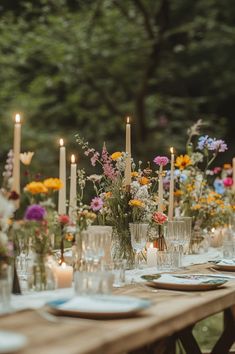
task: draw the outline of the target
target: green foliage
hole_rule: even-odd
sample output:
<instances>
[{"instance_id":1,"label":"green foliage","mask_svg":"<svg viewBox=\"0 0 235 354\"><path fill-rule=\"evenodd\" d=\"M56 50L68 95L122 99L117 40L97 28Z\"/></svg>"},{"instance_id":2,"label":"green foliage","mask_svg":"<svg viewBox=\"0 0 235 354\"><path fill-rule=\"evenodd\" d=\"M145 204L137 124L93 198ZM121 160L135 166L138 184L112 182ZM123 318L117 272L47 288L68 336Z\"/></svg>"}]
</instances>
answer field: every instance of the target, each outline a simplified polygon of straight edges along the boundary
<instances>
[{"instance_id":1,"label":"green foliage","mask_svg":"<svg viewBox=\"0 0 235 354\"><path fill-rule=\"evenodd\" d=\"M1 138L0 159L4 158L12 140L12 116L17 111L22 112L24 120L22 150L35 150L35 171L42 167L46 175L57 175L58 138L64 136L71 151L76 151L74 135L77 131L97 147L105 140L109 150L122 150L124 146L124 116L129 115L133 116L133 126L134 154L141 159L151 159L157 153L166 153L170 145L174 145L179 152L183 148L186 128L200 116L208 122L208 129L218 137L224 137L228 126L228 119L232 119L235 88L234 70L235 8L234 1L206 0L195 1L191 0L98 0L94 1L70 0L42 0L35 2L22 0L9 3L4 0L1 12L0 32L1 68L0 114Z\"/></svg>"}]
</instances>

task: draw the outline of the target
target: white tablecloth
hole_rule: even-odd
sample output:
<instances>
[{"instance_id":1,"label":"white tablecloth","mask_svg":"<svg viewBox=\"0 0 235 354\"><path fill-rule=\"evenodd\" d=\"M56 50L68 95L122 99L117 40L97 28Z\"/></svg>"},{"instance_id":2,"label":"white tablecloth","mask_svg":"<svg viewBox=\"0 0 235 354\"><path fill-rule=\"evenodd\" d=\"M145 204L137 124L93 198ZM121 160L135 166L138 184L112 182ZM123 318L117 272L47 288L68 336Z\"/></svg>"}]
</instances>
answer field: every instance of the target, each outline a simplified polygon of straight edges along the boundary
<instances>
[{"instance_id":1,"label":"white tablecloth","mask_svg":"<svg viewBox=\"0 0 235 354\"><path fill-rule=\"evenodd\" d=\"M70 297L74 296L74 291L73 287L68 289L59 289L51 291L36 292L30 293L26 293L22 295L12 295L11 302L13 311L28 308L36 309L39 308L49 301L55 299ZM195 264L202 264L207 262L210 260L217 260L222 257L222 253L220 249L210 248L208 252L203 254L195 255L187 255L183 257L183 266L186 267ZM126 285L134 282L138 282L142 281L140 277L141 275L146 274L157 273L157 267L150 267L152 268L136 269L126 271Z\"/></svg>"}]
</instances>

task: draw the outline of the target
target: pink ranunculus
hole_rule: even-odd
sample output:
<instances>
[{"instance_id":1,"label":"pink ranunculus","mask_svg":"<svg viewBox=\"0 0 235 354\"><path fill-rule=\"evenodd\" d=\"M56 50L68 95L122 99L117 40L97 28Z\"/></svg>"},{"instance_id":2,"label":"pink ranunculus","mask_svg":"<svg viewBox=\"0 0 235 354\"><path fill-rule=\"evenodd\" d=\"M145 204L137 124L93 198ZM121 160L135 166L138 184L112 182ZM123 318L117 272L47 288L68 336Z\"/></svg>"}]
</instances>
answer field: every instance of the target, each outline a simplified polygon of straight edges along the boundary
<instances>
[{"instance_id":1,"label":"pink ranunculus","mask_svg":"<svg viewBox=\"0 0 235 354\"><path fill-rule=\"evenodd\" d=\"M223 179L223 183L225 187L231 187L233 184L233 178L229 177Z\"/></svg>"},{"instance_id":2,"label":"pink ranunculus","mask_svg":"<svg viewBox=\"0 0 235 354\"><path fill-rule=\"evenodd\" d=\"M167 217L164 213L160 212L155 212L152 217L153 221L157 224L161 225L163 224L167 221Z\"/></svg>"},{"instance_id":3,"label":"pink ranunculus","mask_svg":"<svg viewBox=\"0 0 235 354\"><path fill-rule=\"evenodd\" d=\"M169 160L166 156L156 156L153 161L154 163L160 166L164 166L168 164Z\"/></svg>"},{"instance_id":4,"label":"pink ranunculus","mask_svg":"<svg viewBox=\"0 0 235 354\"><path fill-rule=\"evenodd\" d=\"M97 197L93 198L90 205L93 211L100 211L98 210L102 209L104 203L102 199L100 197Z\"/></svg>"}]
</instances>

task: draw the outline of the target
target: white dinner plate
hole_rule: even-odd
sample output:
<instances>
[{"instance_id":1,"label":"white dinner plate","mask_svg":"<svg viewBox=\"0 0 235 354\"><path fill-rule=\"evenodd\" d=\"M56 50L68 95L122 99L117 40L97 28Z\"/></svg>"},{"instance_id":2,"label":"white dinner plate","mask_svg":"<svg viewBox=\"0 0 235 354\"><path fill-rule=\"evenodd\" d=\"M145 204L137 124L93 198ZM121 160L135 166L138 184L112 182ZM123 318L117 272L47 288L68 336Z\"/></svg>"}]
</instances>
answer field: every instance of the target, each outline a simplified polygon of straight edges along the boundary
<instances>
[{"instance_id":1,"label":"white dinner plate","mask_svg":"<svg viewBox=\"0 0 235 354\"><path fill-rule=\"evenodd\" d=\"M27 342L27 337L21 334L13 332L7 331L1 331L0 329L0 353L3 354L13 353L17 352L26 346Z\"/></svg>"},{"instance_id":2,"label":"white dinner plate","mask_svg":"<svg viewBox=\"0 0 235 354\"><path fill-rule=\"evenodd\" d=\"M234 272L235 270L235 260L234 260L225 259L215 263L214 268L218 269L219 270L230 271Z\"/></svg>"},{"instance_id":3,"label":"white dinner plate","mask_svg":"<svg viewBox=\"0 0 235 354\"><path fill-rule=\"evenodd\" d=\"M154 274L152 275L143 275L142 278L148 282L152 286L165 289L174 290L195 291L212 290L217 288L225 284L227 280L218 276L218 277L211 276L213 277L207 276L203 275L203 276L195 274Z\"/></svg>"},{"instance_id":4,"label":"white dinner plate","mask_svg":"<svg viewBox=\"0 0 235 354\"><path fill-rule=\"evenodd\" d=\"M130 317L135 315L139 312L149 307L151 303L150 301L133 297L126 296L104 295L93 295L91 296L77 296L69 299L57 300L47 303L47 305L51 311L59 315L67 315L79 317L92 318L98 319L107 318L119 318Z\"/></svg>"}]
</instances>

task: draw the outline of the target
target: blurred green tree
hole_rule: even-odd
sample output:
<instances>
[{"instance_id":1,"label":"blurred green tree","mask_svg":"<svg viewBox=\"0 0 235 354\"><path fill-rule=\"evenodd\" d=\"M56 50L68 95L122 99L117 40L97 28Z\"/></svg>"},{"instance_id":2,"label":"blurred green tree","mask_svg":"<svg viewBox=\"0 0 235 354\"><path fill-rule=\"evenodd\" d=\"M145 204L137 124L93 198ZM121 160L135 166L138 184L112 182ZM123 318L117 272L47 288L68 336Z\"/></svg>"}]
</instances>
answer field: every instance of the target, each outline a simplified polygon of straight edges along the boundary
<instances>
[{"instance_id":1,"label":"blurred green tree","mask_svg":"<svg viewBox=\"0 0 235 354\"><path fill-rule=\"evenodd\" d=\"M43 169L45 174L57 175L58 138L64 136L71 152L75 152L78 148L75 143L74 135L77 131L98 148L105 140L110 151L124 149L124 118L128 115L133 116L133 152L138 159L151 160L156 153L167 153L170 145L176 146L178 153L184 148L185 132L188 126L198 118L204 118L208 123L209 133L228 138L232 142L233 104L235 93L234 61L235 47L235 2L231 0L222 3L220 0L120 0L39 0L35 3L27 0L4 0L0 10L0 78L1 82L0 101L0 119L1 139L0 157L2 161L11 145L12 133L12 115L17 111L22 112L24 118L23 141L22 150L36 150L35 170ZM235 152L231 150L228 156L229 160Z\"/></svg>"}]
</instances>

